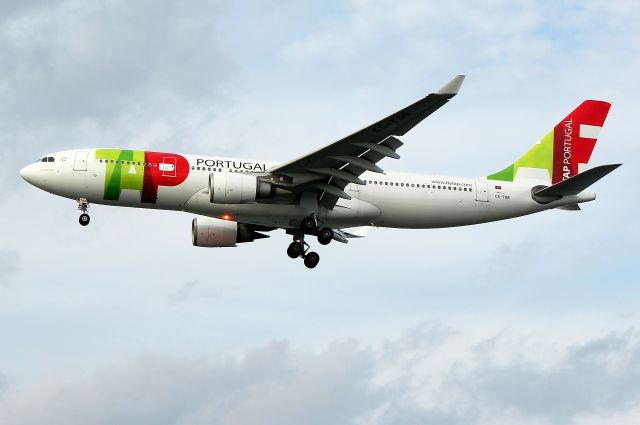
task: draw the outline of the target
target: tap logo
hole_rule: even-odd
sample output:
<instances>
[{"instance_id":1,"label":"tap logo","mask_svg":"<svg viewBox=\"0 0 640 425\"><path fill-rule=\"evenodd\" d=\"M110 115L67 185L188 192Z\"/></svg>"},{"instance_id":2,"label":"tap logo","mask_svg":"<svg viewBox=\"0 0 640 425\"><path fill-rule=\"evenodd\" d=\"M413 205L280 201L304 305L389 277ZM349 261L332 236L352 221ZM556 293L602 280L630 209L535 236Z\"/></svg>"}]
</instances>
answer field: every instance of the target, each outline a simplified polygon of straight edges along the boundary
<instances>
[{"instance_id":1,"label":"tap logo","mask_svg":"<svg viewBox=\"0 0 640 425\"><path fill-rule=\"evenodd\" d=\"M96 150L96 159L105 164L106 168L104 191L104 199L118 201L123 189L138 190L141 194L141 202L153 204L157 203L158 191L159 186L171 187L179 185L186 179L189 173L189 165L187 160L180 155L169 153L141 151L113 149Z\"/></svg>"}]
</instances>

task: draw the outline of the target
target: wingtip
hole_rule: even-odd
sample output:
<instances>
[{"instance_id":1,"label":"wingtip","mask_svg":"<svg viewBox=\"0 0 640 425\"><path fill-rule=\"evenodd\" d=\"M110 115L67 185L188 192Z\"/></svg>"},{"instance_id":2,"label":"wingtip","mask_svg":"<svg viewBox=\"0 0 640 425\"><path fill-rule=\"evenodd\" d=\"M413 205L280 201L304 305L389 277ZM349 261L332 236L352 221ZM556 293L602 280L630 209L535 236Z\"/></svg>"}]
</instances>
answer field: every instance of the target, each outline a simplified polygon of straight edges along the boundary
<instances>
[{"instance_id":1,"label":"wingtip","mask_svg":"<svg viewBox=\"0 0 640 425\"><path fill-rule=\"evenodd\" d=\"M444 95L456 95L459 91L462 84L466 76L467 75L457 75L448 82L438 90L434 93Z\"/></svg>"}]
</instances>

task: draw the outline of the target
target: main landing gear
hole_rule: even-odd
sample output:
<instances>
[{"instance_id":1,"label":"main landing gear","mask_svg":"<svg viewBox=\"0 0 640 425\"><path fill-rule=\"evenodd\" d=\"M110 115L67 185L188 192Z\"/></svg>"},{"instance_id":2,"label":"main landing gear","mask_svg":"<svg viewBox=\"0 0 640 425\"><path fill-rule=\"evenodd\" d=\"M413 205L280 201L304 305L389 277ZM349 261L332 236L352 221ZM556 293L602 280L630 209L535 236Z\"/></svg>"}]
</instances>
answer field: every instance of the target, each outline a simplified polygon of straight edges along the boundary
<instances>
[{"instance_id":1,"label":"main landing gear","mask_svg":"<svg viewBox=\"0 0 640 425\"><path fill-rule=\"evenodd\" d=\"M78 210L82 211L82 213L79 218L79 224L83 226L87 226L88 225L90 221L90 217L87 212L87 211L90 206L89 202L85 199L84 198L80 198L79 200L78 198Z\"/></svg>"},{"instance_id":2,"label":"main landing gear","mask_svg":"<svg viewBox=\"0 0 640 425\"><path fill-rule=\"evenodd\" d=\"M310 246L305 242L304 237L306 235L316 235L319 243L322 245L328 245L333 239L334 234L331 228L325 227L318 229L317 221L313 216L307 216L301 222L299 232L293 232L294 240L289 246L287 250L287 255L293 259L301 257L304 259L304 263L307 268L315 268L320 260L319 254L315 252L309 252Z\"/></svg>"},{"instance_id":3,"label":"main landing gear","mask_svg":"<svg viewBox=\"0 0 640 425\"><path fill-rule=\"evenodd\" d=\"M310 246L304 241L303 234L298 236L294 236L294 240L289 246L287 250L288 256L293 259L301 257L304 261L305 266L308 268L315 268L319 262L320 258L316 252L309 252Z\"/></svg>"}]
</instances>

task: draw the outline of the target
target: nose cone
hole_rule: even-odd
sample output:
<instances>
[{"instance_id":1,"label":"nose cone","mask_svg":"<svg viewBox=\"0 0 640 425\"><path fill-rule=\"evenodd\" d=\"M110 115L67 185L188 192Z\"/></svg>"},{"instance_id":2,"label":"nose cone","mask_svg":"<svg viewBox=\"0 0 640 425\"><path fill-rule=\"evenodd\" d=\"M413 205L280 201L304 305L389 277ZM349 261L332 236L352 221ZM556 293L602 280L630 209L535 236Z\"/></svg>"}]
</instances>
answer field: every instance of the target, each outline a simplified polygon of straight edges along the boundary
<instances>
[{"instance_id":1,"label":"nose cone","mask_svg":"<svg viewBox=\"0 0 640 425\"><path fill-rule=\"evenodd\" d=\"M20 176L25 180L30 183L30 184L35 185L35 183L37 172L33 164L29 164L20 170Z\"/></svg>"}]
</instances>

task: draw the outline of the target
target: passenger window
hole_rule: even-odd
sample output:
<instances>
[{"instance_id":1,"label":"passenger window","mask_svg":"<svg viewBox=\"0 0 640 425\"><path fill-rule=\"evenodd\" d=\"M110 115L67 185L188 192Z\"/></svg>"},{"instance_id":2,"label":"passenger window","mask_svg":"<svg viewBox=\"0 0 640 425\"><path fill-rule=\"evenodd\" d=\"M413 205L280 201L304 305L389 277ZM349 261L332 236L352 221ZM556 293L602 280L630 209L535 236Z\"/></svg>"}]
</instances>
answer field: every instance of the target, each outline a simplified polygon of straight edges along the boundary
<instances>
[{"instance_id":1,"label":"passenger window","mask_svg":"<svg viewBox=\"0 0 640 425\"><path fill-rule=\"evenodd\" d=\"M388 182L384 182L384 185L388 185Z\"/></svg>"},{"instance_id":2,"label":"passenger window","mask_svg":"<svg viewBox=\"0 0 640 425\"><path fill-rule=\"evenodd\" d=\"M398 184L396 181L395 186L399 186L399 182Z\"/></svg>"},{"instance_id":3,"label":"passenger window","mask_svg":"<svg viewBox=\"0 0 640 425\"><path fill-rule=\"evenodd\" d=\"M401 186L404 187L404 183L401 183Z\"/></svg>"},{"instance_id":4,"label":"passenger window","mask_svg":"<svg viewBox=\"0 0 640 425\"><path fill-rule=\"evenodd\" d=\"M423 183L422 188L425 188L425 185Z\"/></svg>"},{"instance_id":5,"label":"passenger window","mask_svg":"<svg viewBox=\"0 0 640 425\"><path fill-rule=\"evenodd\" d=\"M191 169L194 170L195 170L195 166L192 166Z\"/></svg>"}]
</instances>

